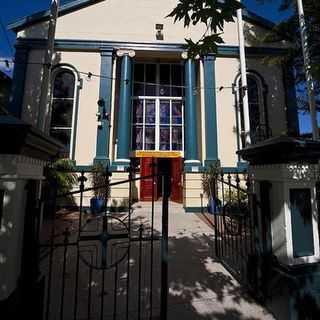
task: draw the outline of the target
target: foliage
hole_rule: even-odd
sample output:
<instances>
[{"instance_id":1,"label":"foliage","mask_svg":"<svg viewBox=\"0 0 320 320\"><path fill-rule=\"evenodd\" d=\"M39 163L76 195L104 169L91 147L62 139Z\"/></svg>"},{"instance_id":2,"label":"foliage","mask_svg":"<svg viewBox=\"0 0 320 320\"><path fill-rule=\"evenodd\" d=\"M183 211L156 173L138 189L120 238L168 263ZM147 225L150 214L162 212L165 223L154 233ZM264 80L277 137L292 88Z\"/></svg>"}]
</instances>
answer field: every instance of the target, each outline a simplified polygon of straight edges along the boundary
<instances>
[{"instance_id":1,"label":"foliage","mask_svg":"<svg viewBox=\"0 0 320 320\"><path fill-rule=\"evenodd\" d=\"M94 188L93 192L95 197L101 199L105 199L106 197L106 187L105 189L106 181L106 170L102 163L99 162L94 165L90 174L90 178L92 185L93 189Z\"/></svg>"},{"instance_id":2,"label":"foliage","mask_svg":"<svg viewBox=\"0 0 320 320\"><path fill-rule=\"evenodd\" d=\"M223 43L222 34L225 22L233 22L236 14L236 10L242 7L241 3L237 0L226 0L222 1L216 0L181 0L168 16L174 18L174 22L183 20L184 25L187 29L190 25L195 25L200 23L205 25L206 30L200 39L195 42L191 39L185 39L186 43L185 48L188 52L189 57L194 57L198 55L205 55L209 53L215 53L217 50L217 45Z\"/></svg>"},{"instance_id":3,"label":"foliage","mask_svg":"<svg viewBox=\"0 0 320 320\"><path fill-rule=\"evenodd\" d=\"M68 159L58 159L50 165L47 169L46 173L46 177L49 187L56 184L57 188L58 194L62 194L70 192L78 180L77 175L73 172L75 168L73 160Z\"/></svg>"},{"instance_id":4,"label":"foliage","mask_svg":"<svg viewBox=\"0 0 320 320\"><path fill-rule=\"evenodd\" d=\"M212 197L211 196L216 194L217 179L221 173L221 168L220 163L221 162L217 161L212 164L210 164L206 170L202 175L202 187L204 192L207 197L208 198Z\"/></svg>"},{"instance_id":5,"label":"foliage","mask_svg":"<svg viewBox=\"0 0 320 320\"><path fill-rule=\"evenodd\" d=\"M295 69L295 80L298 90L298 106L301 111L309 111L309 105L306 94L304 62L302 53L299 23L299 19L296 0L281 0L279 7L279 11L288 11L293 13L289 18L275 25L272 31L268 33L260 39L256 39L261 42L270 43L286 40L290 40L290 46L287 57L285 57L286 61L292 63ZM320 81L320 1L316 0L303 0L304 11L308 35L309 51L310 49L311 72L315 81L315 87L318 110L320 110L320 101L319 97L320 91L319 85ZM255 0L259 2L265 3L276 0ZM278 59L278 61L269 61L270 63L279 62L283 62Z\"/></svg>"}]
</instances>

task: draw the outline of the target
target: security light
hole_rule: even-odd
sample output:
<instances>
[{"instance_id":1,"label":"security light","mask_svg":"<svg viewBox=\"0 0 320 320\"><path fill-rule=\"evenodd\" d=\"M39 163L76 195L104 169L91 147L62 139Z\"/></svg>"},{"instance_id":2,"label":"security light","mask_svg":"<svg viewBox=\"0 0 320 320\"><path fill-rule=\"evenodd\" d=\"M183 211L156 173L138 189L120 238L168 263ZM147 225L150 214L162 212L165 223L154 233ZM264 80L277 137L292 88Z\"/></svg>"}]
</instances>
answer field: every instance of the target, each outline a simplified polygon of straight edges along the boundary
<instances>
[{"instance_id":1,"label":"security light","mask_svg":"<svg viewBox=\"0 0 320 320\"><path fill-rule=\"evenodd\" d=\"M163 24L157 24L155 25L156 33L156 40L164 40L164 36L162 32L163 28Z\"/></svg>"}]
</instances>

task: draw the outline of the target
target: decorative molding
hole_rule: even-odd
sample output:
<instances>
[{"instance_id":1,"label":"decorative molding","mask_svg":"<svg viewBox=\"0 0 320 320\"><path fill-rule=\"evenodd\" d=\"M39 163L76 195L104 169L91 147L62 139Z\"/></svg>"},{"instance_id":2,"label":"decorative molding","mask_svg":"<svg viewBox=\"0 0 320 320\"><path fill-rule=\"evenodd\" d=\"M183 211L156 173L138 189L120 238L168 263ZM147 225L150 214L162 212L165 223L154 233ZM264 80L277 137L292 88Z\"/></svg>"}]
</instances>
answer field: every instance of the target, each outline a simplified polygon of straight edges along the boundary
<instances>
[{"instance_id":1,"label":"decorative molding","mask_svg":"<svg viewBox=\"0 0 320 320\"><path fill-rule=\"evenodd\" d=\"M97 52L117 50L117 49L126 50L152 51L181 53L185 51L183 43L151 43L137 42L115 41L91 40L65 39L55 39L55 49L58 51L67 51L71 50L88 52L89 51ZM248 57L253 56L280 56L288 54L288 49L281 48L259 47L246 47L246 54ZM46 39L22 38L17 39L16 48L25 47L31 49L44 49L46 45ZM223 57L239 57L239 47L231 45L219 45L216 54L210 54L210 56Z\"/></svg>"},{"instance_id":2,"label":"decorative molding","mask_svg":"<svg viewBox=\"0 0 320 320\"><path fill-rule=\"evenodd\" d=\"M181 54L181 58L185 60L189 59L189 56L187 51L183 51ZM196 55L193 59L194 60L198 60L200 59L200 55Z\"/></svg>"},{"instance_id":3,"label":"decorative molding","mask_svg":"<svg viewBox=\"0 0 320 320\"><path fill-rule=\"evenodd\" d=\"M43 168L47 162L39 159L34 158L21 155L7 154L2 154L0 157L1 168L0 173L0 180L6 180L29 179L34 179L39 180L43 179Z\"/></svg>"},{"instance_id":4,"label":"decorative molding","mask_svg":"<svg viewBox=\"0 0 320 320\"><path fill-rule=\"evenodd\" d=\"M135 57L135 52L134 50L120 49L116 51L116 55L119 57L123 57L123 56L127 55L131 58Z\"/></svg>"},{"instance_id":5,"label":"decorative molding","mask_svg":"<svg viewBox=\"0 0 320 320\"><path fill-rule=\"evenodd\" d=\"M275 164L259 165L255 165L249 166L249 173L253 178L255 180L263 180L285 182L294 182L303 184L304 183L312 181L314 182L318 180L320 173L320 169L318 165L314 164L289 163L291 164Z\"/></svg>"}]
</instances>

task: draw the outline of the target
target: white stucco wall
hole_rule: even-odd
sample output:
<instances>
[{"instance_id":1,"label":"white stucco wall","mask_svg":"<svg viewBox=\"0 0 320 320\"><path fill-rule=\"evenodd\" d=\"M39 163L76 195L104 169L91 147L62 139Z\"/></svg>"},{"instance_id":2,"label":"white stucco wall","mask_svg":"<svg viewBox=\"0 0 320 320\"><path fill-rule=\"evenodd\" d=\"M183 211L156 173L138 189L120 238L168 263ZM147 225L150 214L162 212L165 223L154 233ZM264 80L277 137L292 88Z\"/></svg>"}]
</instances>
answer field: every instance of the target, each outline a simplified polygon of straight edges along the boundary
<instances>
[{"instance_id":1,"label":"white stucco wall","mask_svg":"<svg viewBox=\"0 0 320 320\"><path fill-rule=\"evenodd\" d=\"M42 179L43 163L42 161L18 155L0 155L0 189L4 190L3 216L0 228L0 300L6 299L16 288L18 283L21 267L21 259L23 244L25 207L26 203L26 185L29 179L34 179L38 180Z\"/></svg>"},{"instance_id":2,"label":"white stucco wall","mask_svg":"<svg viewBox=\"0 0 320 320\"><path fill-rule=\"evenodd\" d=\"M56 37L61 39L104 40L124 41L180 43L184 42L184 38L191 38L195 40L199 39L203 34L206 28L203 24L197 24L186 29L183 25L183 21L175 23L173 19L167 16L177 4L178 0L138 0L134 1L130 0L107 0L60 17L57 24ZM47 23L43 22L27 28L19 33L19 37L44 38L46 34L47 27ZM224 28L224 32L223 37L226 44L231 45L238 45L237 23L227 23ZM245 30L247 37L247 44L250 45L253 41L255 35L260 35L265 32L264 28L245 22ZM163 24L164 41L156 40L155 24ZM278 44L262 45L272 47L286 44ZM258 42L254 46L262 46Z\"/></svg>"},{"instance_id":3,"label":"white stucco wall","mask_svg":"<svg viewBox=\"0 0 320 320\"><path fill-rule=\"evenodd\" d=\"M176 4L177 0L165 0L161 1L141 0L134 1L128 0L117 1L109 0L88 7L58 18L56 38L61 39L96 40L138 42L169 43L184 43L184 38L192 37L197 40L203 33L203 27L199 25L187 29L183 28L183 23L173 23L173 19L164 18ZM239 58L218 57L216 61L216 88L225 87L222 91L216 90L217 100L218 144L219 157L223 166L228 167L235 167L238 159L235 153L237 146L235 98L231 88L236 76L239 72ZM83 86L79 93L78 114L76 133L75 159L78 165L90 165L95 155L96 143L97 120L96 115L100 78L93 77L88 82L85 75L81 74ZM285 103L281 69L276 66L266 66L257 58L247 58L248 69L257 71L264 79L269 90L267 103L270 127L274 136L285 133ZM41 66L36 64L30 64L27 68L26 84L22 118L29 123L36 124L40 94L41 72ZM55 54L55 64L62 63L69 63L81 72L100 73L100 54L96 52L87 52L66 51ZM203 78L201 65L198 84L200 88L197 93L198 116L198 139L200 160L205 160L205 128L203 106ZM114 160L116 149L116 126L118 107L117 91L113 89L111 117L110 152L110 158ZM160 53L156 51L138 51L135 59L146 59L179 61L182 57L175 53ZM236 23L227 23L224 30L225 45L238 45L238 35ZM44 27L45 22L28 28L20 32L18 36L31 37L44 37L46 32ZM248 45L251 40L251 34L266 32L262 27L246 23L245 29ZM155 40L155 23L164 23L164 41ZM38 50L31 50L29 57L29 62L41 62L44 54Z\"/></svg>"},{"instance_id":4,"label":"white stucco wall","mask_svg":"<svg viewBox=\"0 0 320 320\"><path fill-rule=\"evenodd\" d=\"M55 55L54 64L69 64L75 68L80 74L80 78L76 86L82 86L79 91L79 99L77 99L76 104L78 107L78 116L76 120L77 126L73 129L76 130L75 155L75 159L78 165L84 165L91 164L96 151L97 111L97 102L99 98L100 77L93 77L89 81L86 76L80 72L86 73L89 72L100 75L100 66L101 62L100 53L90 52L57 52ZM37 121L41 88L42 70L42 65L37 63L42 62L43 54L42 50L31 50L29 56L30 63L27 67L24 98L23 103L22 119L27 122L35 126L37 125ZM49 96L49 101L52 99Z\"/></svg>"},{"instance_id":5,"label":"white stucco wall","mask_svg":"<svg viewBox=\"0 0 320 320\"><path fill-rule=\"evenodd\" d=\"M78 111L78 115L76 132L75 153L75 158L77 165L86 165L91 164L96 153L97 116L96 115L98 107L97 102L99 99L99 94L100 78L93 77L88 81L87 76L80 73L80 79L82 79L82 88L79 92ZM90 72L94 74L100 74L100 69L101 59L99 53L87 52L59 52L59 63L69 63L79 72Z\"/></svg>"},{"instance_id":6,"label":"white stucco wall","mask_svg":"<svg viewBox=\"0 0 320 320\"><path fill-rule=\"evenodd\" d=\"M237 156L235 152L237 149L237 135L235 131L236 123L235 98L231 88L236 76L239 71L239 60L235 58L216 58L216 88L225 87L221 91L216 89L217 122L218 130L218 149L221 165L225 167L235 167L237 162Z\"/></svg>"}]
</instances>

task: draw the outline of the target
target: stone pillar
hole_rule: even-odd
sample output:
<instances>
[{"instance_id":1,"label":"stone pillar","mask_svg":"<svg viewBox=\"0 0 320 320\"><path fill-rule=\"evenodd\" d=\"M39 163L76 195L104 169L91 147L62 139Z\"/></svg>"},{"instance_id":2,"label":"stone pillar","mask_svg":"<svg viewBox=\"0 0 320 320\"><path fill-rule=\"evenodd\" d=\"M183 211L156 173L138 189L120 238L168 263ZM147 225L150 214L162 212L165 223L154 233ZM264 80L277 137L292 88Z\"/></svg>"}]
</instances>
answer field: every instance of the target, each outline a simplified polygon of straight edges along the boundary
<instances>
[{"instance_id":1,"label":"stone pillar","mask_svg":"<svg viewBox=\"0 0 320 320\"><path fill-rule=\"evenodd\" d=\"M218 160L218 150L217 127L217 122L216 99L216 93L215 89L216 85L215 76L215 63L216 57L213 55L208 55L204 57L204 73L205 111L205 118L206 145L206 154L205 165L212 163Z\"/></svg>"},{"instance_id":2,"label":"stone pillar","mask_svg":"<svg viewBox=\"0 0 320 320\"><path fill-rule=\"evenodd\" d=\"M112 75L113 53L112 49L107 51L101 51L101 65L100 72L102 76L100 80L100 84L98 106L97 121L98 119L97 138L96 153L95 162L102 162L108 165L109 163L109 147L110 125L111 96L112 94Z\"/></svg>"},{"instance_id":3,"label":"stone pillar","mask_svg":"<svg viewBox=\"0 0 320 320\"><path fill-rule=\"evenodd\" d=\"M132 68L132 59L135 55L135 52L132 50L117 50L117 57L122 57L121 64L120 92L120 99L118 115L117 142L117 156L114 164L118 167L124 168L128 166L130 162L129 158L130 140L131 98L132 78L131 80Z\"/></svg>"},{"instance_id":4,"label":"stone pillar","mask_svg":"<svg viewBox=\"0 0 320 320\"><path fill-rule=\"evenodd\" d=\"M276 137L239 151L240 155L249 162L248 171L252 181L253 191L257 200L257 218L254 224L257 231L255 235L256 245L255 259L256 263L256 271L259 287L265 297L272 296L272 301L266 301L276 318L293 320L300 319L308 319L311 314L320 314L319 288L320 278L319 209L320 200L319 175L320 142L287 137Z\"/></svg>"},{"instance_id":5,"label":"stone pillar","mask_svg":"<svg viewBox=\"0 0 320 320\"><path fill-rule=\"evenodd\" d=\"M186 59L185 64L185 87L186 85L185 94L185 158L185 171L199 171L200 162L198 159L198 151L197 128L197 113L196 90L196 76L195 61L187 57L186 53L182 53L182 58Z\"/></svg>"}]
</instances>

